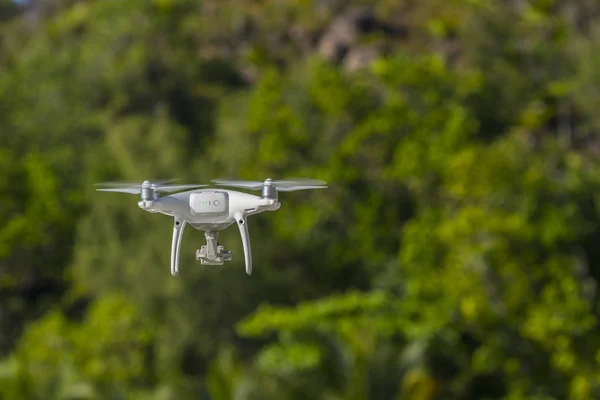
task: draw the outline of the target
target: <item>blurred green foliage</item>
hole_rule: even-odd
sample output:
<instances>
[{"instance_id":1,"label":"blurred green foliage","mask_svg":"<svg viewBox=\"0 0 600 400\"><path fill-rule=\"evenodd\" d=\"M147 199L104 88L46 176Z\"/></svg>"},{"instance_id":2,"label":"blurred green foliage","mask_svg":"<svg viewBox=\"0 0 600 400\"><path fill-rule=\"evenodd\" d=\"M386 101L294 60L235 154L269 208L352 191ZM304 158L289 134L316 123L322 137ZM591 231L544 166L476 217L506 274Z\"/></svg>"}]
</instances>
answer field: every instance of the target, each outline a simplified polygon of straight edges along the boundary
<instances>
[{"instance_id":1,"label":"blurred green foliage","mask_svg":"<svg viewBox=\"0 0 600 400\"><path fill-rule=\"evenodd\" d=\"M488 399L600 399L600 339L597 285L600 275L600 175L597 107L600 103L600 5L588 0L317 1L145 0L114 1L32 0L26 6L0 0L0 203L4 223L0 227L0 399L234 399L419 400ZM224 267L202 268L191 257L204 235L191 229L183 238L180 278L172 279L168 273L171 227L170 219L140 212L133 197L96 193L91 183L119 179L177 178L202 184L220 175L254 179L307 176L330 181L328 190L284 195L281 210L250 219L255 271L250 278L243 273L240 241L236 230L221 233L220 241L234 252L234 261Z\"/></svg>"}]
</instances>

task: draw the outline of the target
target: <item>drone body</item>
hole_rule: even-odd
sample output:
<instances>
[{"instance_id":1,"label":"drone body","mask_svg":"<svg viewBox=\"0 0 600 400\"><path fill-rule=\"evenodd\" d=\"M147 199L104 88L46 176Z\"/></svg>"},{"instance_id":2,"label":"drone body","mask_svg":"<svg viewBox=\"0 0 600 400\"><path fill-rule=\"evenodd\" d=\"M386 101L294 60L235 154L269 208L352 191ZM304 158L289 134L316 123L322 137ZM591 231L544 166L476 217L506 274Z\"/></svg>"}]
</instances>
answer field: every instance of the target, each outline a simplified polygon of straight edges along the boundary
<instances>
[{"instance_id":1,"label":"drone body","mask_svg":"<svg viewBox=\"0 0 600 400\"><path fill-rule=\"evenodd\" d=\"M140 194L139 208L148 212L165 214L174 218L173 234L171 249L171 274L176 277L179 272L179 256L182 235L186 224L205 232L206 243L196 253L196 259L207 265L220 265L231 260L231 253L218 244L218 233L236 223L239 229L244 251L246 272L249 276L252 272L252 259L250 241L246 217L266 211L277 211L280 207L277 192L324 188L325 182L307 179L278 181L268 179L263 182L230 180L212 180L218 184L262 191L261 196L254 195L242 192L217 188L199 189L208 185L164 185L170 181L152 182L146 181L141 184L108 183L102 184L105 188L96 190L103 191ZM173 192L191 188L195 189L160 197L160 192Z\"/></svg>"},{"instance_id":2,"label":"drone body","mask_svg":"<svg viewBox=\"0 0 600 400\"><path fill-rule=\"evenodd\" d=\"M236 222L239 228L243 244L247 275L252 273L252 261L249 235L246 220L247 216L265 211L273 211L279 209L281 203L276 199L268 199L237 191L212 189L201 189L174 194L152 200L140 200L137 205L142 209L152 213L160 213L174 217L174 222L171 257L171 272L173 276L178 275L179 251L182 236L185 225L188 224L197 229L205 231L207 245L202 247L197 253L197 259L204 264L220 265L231 259L229 252L225 252L223 247L217 245L218 231L224 230Z\"/></svg>"}]
</instances>

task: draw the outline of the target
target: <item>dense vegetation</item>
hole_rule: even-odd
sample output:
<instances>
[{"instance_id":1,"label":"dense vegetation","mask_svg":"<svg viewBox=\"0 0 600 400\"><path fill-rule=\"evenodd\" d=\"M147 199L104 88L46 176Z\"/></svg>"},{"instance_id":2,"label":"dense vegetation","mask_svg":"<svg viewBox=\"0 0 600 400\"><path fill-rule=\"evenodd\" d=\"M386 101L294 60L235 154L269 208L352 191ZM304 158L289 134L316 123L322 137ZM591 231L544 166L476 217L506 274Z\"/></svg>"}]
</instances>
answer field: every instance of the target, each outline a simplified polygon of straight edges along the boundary
<instances>
[{"instance_id":1,"label":"dense vegetation","mask_svg":"<svg viewBox=\"0 0 600 400\"><path fill-rule=\"evenodd\" d=\"M458 399L600 399L600 343L598 282L600 275L600 3L590 0L349 0L224 0L32 1L21 4L0 1L0 399L344 399L449 400ZM91 183L119 179L176 178L198 184L223 176L256 179L306 176L330 181L328 190L281 194L282 209L250 218L255 269L251 278L244 273L241 243L236 228L222 233L219 240L234 252L234 261L222 267L201 267L192 256L205 237L192 229L184 234L180 278L169 276L169 256L172 220L138 210L135 196L96 193Z\"/></svg>"}]
</instances>

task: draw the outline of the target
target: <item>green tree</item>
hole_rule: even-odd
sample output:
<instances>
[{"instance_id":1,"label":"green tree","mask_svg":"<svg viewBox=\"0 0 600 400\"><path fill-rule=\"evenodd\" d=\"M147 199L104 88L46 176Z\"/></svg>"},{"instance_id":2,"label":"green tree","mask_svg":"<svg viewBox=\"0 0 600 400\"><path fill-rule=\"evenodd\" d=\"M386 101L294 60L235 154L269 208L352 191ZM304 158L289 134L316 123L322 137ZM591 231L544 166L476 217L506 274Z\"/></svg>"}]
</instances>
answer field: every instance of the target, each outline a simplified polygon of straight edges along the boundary
<instances>
[{"instance_id":1,"label":"green tree","mask_svg":"<svg viewBox=\"0 0 600 400\"><path fill-rule=\"evenodd\" d=\"M586 0L513 2L459 0L449 1L274 1L262 2L171 0L115 2L52 0L19 7L0 2L0 208L5 221L0 228L0 392L1 398L422 399L585 399L598 397L597 281L599 276L596 139L598 5ZM204 237L189 227L183 241L180 279L169 277L171 220L139 211L136 197L94 192L93 181L178 177L203 184L218 175L253 179L311 176L331 182L327 191L281 193L282 209L250 219L255 271L250 278L243 273L239 233L224 231L219 240L234 252L234 261L224 268L200 268L191 257Z\"/></svg>"}]
</instances>

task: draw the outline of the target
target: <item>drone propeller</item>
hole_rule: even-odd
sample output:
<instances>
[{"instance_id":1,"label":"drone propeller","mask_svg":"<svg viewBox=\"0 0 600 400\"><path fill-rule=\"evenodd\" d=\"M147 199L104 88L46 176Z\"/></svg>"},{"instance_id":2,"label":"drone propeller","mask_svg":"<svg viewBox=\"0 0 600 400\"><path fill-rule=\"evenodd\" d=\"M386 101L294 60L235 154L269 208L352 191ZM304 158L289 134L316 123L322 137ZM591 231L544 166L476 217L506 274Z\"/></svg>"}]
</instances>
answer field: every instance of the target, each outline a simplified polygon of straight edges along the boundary
<instances>
[{"instance_id":1,"label":"drone propeller","mask_svg":"<svg viewBox=\"0 0 600 400\"><path fill-rule=\"evenodd\" d=\"M274 187L278 191L286 192L290 191L327 188L327 182L321 180L304 178L289 178L291 179L277 180L267 179L263 182L259 181L232 179L216 179L211 181L219 185L243 188L250 190L260 190L266 187Z\"/></svg>"},{"instance_id":2,"label":"drone propeller","mask_svg":"<svg viewBox=\"0 0 600 400\"><path fill-rule=\"evenodd\" d=\"M133 186L140 185L140 180L134 181L121 181L105 182L93 184L96 186L113 187L120 187ZM173 182L179 180L174 178L172 179L167 179L153 180L145 181L152 185L162 185Z\"/></svg>"},{"instance_id":3,"label":"drone propeller","mask_svg":"<svg viewBox=\"0 0 600 400\"><path fill-rule=\"evenodd\" d=\"M133 194L139 194L147 191L160 192L168 192L166 193L174 192L186 189L190 189L209 186L207 185L194 184L174 185L170 185L166 183L175 181L175 179L171 179L167 180L145 181L140 184L139 181L133 182L129 181L117 182L108 182L95 184L98 186L105 186L102 188L96 189L97 191L126 193Z\"/></svg>"}]
</instances>

